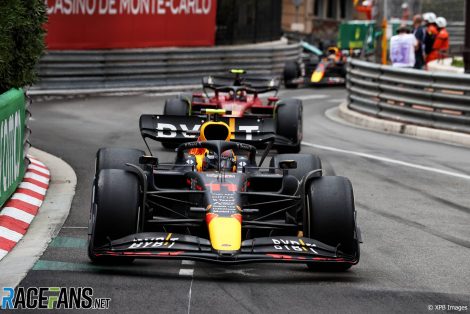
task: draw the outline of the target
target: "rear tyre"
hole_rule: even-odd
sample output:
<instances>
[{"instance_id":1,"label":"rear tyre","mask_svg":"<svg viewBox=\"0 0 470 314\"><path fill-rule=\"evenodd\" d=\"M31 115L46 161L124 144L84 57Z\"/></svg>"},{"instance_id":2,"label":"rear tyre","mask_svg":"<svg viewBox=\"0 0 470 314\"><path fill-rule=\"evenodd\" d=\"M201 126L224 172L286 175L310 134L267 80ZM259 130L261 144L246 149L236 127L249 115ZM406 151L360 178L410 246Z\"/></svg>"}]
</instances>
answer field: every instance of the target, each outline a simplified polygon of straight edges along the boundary
<instances>
[{"instance_id":1,"label":"rear tyre","mask_svg":"<svg viewBox=\"0 0 470 314\"><path fill-rule=\"evenodd\" d=\"M295 160L297 163L297 169L289 169L288 172L289 175L293 175L299 181L301 181L303 177L311 171L319 169L322 169L322 164L320 159L318 156L310 154L280 154L272 157L270 163L270 167L279 167L279 162L286 160ZM314 177L321 176L321 173L317 173Z\"/></svg>"},{"instance_id":2,"label":"rear tyre","mask_svg":"<svg viewBox=\"0 0 470 314\"><path fill-rule=\"evenodd\" d=\"M189 94L183 93L177 98L169 99L165 101L164 110L162 114L172 116L186 116L190 115L190 108L191 98ZM162 142L162 147L169 149L174 149L179 146L177 143L169 142Z\"/></svg>"},{"instance_id":3,"label":"rear tyre","mask_svg":"<svg viewBox=\"0 0 470 314\"><path fill-rule=\"evenodd\" d=\"M90 227L91 235L89 236L88 253L90 259L94 262L132 262L134 258L130 257L120 257L96 256L92 250L106 244L111 240L115 240L136 233L137 229L138 212L140 205L140 188L137 176L131 172L119 169L103 169L99 173L94 186L94 195L92 203L90 219Z\"/></svg>"},{"instance_id":4,"label":"rear tyre","mask_svg":"<svg viewBox=\"0 0 470 314\"><path fill-rule=\"evenodd\" d=\"M175 98L166 100L165 102L163 114L165 115L176 116L188 116L190 113L190 102L185 95L181 95L180 98Z\"/></svg>"},{"instance_id":5,"label":"rear tyre","mask_svg":"<svg viewBox=\"0 0 470 314\"><path fill-rule=\"evenodd\" d=\"M100 148L97 153L96 158L96 164L95 173L99 174L100 170L107 169L119 169L124 170L128 169L126 163L134 164L135 165L139 165L139 158L145 154L145 152L141 150L136 149L122 148Z\"/></svg>"},{"instance_id":6,"label":"rear tyre","mask_svg":"<svg viewBox=\"0 0 470 314\"><path fill-rule=\"evenodd\" d=\"M275 145L279 153L298 153L301 149L301 143L303 136L303 123L302 114L303 110L302 101L298 99L289 99L285 100L281 100L276 107L276 128L277 134L287 138L294 144L290 145Z\"/></svg>"},{"instance_id":7,"label":"rear tyre","mask_svg":"<svg viewBox=\"0 0 470 314\"><path fill-rule=\"evenodd\" d=\"M294 61L287 61L285 65L283 74L284 84L286 88L298 88L299 84L295 83L292 83L292 79L293 80L300 77L300 68L298 63Z\"/></svg>"},{"instance_id":8,"label":"rear tyre","mask_svg":"<svg viewBox=\"0 0 470 314\"><path fill-rule=\"evenodd\" d=\"M333 176L327 176L313 179L307 187L306 195L307 199L307 205L304 211L304 234L308 237L314 239L331 246L336 247L345 254L356 256L359 261L359 244L356 238L356 226L354 200L352 186L349 180L345 177ZM308 263L307 265L310 269L328 271L345 271L353 265L349 263Z\"/></svg>"}]
</instances>

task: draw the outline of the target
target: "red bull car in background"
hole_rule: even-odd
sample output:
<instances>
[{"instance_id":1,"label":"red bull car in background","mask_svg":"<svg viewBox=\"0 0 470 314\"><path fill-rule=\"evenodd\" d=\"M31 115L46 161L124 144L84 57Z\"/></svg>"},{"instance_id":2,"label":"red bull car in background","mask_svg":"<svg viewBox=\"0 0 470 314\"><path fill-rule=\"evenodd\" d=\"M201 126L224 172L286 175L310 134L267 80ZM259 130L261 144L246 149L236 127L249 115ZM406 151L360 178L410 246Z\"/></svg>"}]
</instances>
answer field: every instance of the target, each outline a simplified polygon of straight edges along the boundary
<instances>
[{"instance_id":1,"label":"red bull car in background","mask_svg":"<svg viewBox=\"0 0 470 314\"><path fill-rule=\"evenodd\" d=\"M251 145L231 140L231 127L225 122L212 120L208 117L202 127L197 141L182 143L177 147L175 160L163 164L156 157L135 149L101 148L97 154L90 218L88 254L93 262L119 263L132 261L137 258L185 259L225 264L257 262L303 263L311 268L343 271L358 263L360 256L359 245L361 237L357 226L352 186L348 178L335 176L323 176L321 161L317 156L309 154L282 154L272 157L268 168L262 165L267 155L268 147L257 165L256 158L256 148ZM141 115L140 128L143 139L167 140L156 128L156 122L166 116L150 115ZM206 109L207 114L224 115L220 109Z\"/></svg>"},{"instance_id":2,"label":"red bull car in background","mask_svg":"<svg viewBox=\"0 0 470 314\"><path fill-rule=\"evenodd\" d=\"M165 124L161 123L157 124L157 129L166 139L162 141L162 145L167 148L175 148L178 144L194 140L194 136L189 133L197 132L201 126L205 116L202 111L208 109L218 109L226 112L219 118L230 126L232 139L258 146L266 144L265 137L273 138L272 147L276 149L281 153L296 153L300 151L303 136L302 123L302 101L297 99L287 99L281 100L276 96L279 88L279 80L275 78L247 77L244 70L230 70L231 76L208 76L203 78L202 83L203 92L188 94L180 94L177 98L169 99L165 102L163 113L165 117ZM259 97L266 94L271 96Z\"/></svg>"},{"instance_id":3,"label":"red bull car in background","mask_svg":"<svg viewBox=\"0 0 470 314\"><path fill-rule=\"evenodd\" d=\"M317 86L340 85L345 84L346 70L346 56L336 47L331 47L324 53L316 47L305 42L300 42L303 48L302 59L300 63L293 61L287 62L285 66L283 78L284 78L284 83L287 88L296 88L300 85L309 86Z\"/></svg>"}]
</instances>

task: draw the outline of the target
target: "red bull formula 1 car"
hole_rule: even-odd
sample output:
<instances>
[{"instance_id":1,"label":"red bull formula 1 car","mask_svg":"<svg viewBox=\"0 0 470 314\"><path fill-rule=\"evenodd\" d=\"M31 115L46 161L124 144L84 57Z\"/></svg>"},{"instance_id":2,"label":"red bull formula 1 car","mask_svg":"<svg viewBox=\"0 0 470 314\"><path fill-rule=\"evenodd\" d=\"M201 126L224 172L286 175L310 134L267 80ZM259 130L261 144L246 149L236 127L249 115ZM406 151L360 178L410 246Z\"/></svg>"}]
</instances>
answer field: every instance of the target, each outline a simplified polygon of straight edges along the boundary
<instances>
[{"instance_id":1,"label":"red bull formula 1 car","mask_svg":"<svg viewBox=\"0 0 470 314\"><path fill-rule=\"evenodd\" d=\"M230 126L222 121L207 120L200 129L199 140L183 143L177 148L175 160L162 164L157 157L145 155L143 151L132 149L102 148L97 153L96 166L91 207L88 254L93 262L122 263L137 258L184 259L225 264L260 262L304 263L313 269L345 270L359 262L360 232L356 225L356 214L351 183L346 177L323 176L321 162L317 156L306 154L282 154L272 157L269 167L260 166L267 155L266 150L257 165L255 146L230 140L232 134ZM165 116L141 115L140 128L143 137L160 141L165 140L156 128L156 120L166 120ZM207 114L222 112L208 109Z\"/></svg>"},{"instance_id":2,"label":"red bull formula 1 car","mask_svg":"<svg viewBox=\"0 0 470 314\"><path fill-rule=\"evenodd\" d=\"M346 72L346 56L336 47L331 47L327 49L326 53L323 53L315 47L307 43L303 42L302 44L304 51L302 55L302 64L292 61L286 63L284 71L284 83L287 88L296 88L300 85L311 86L320 86L343 85L345 84Z\"/></svg>"},{"instance_id":3,"label":"red bull formula 1 car","mask_svg":"<svg viewBox=\"0 0 470 314\"><path fill-rule=\"evenodd\" d=\"M229 125L233 139L259 146L265 144L263 134L275 135L272 147L283 153L296 153L300 151L303 134L302 129L302 101L297 99L280 100L276 96L279 86L279 80L271 78L247 77L244 70L231 70L232 76L228 77L220 76L209 76L203 78L203 93L181 94L177 98L166 100L163 113L167 116L165 125L161 124L157 125L159 131L167 135L167 139L162 141L163 147L174 148L180 143L193 140L186 131L197 132L201 125L201 120L205 117L201 110L210 109L222 109L226 111L220 119ZM267 93L273 93L274 95L265 99L258 96Z\"/></svg>"}]
</instances>

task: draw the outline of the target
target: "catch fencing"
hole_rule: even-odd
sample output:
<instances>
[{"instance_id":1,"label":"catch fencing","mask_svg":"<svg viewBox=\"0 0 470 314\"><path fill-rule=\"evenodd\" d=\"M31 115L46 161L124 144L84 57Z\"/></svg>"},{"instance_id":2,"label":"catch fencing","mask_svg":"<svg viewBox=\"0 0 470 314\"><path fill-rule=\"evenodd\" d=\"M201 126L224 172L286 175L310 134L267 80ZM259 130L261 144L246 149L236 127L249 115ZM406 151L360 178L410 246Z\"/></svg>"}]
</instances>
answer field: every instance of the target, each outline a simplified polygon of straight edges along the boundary
<instances>
[{"instance_id":1,"label":"catch fencing","mask_svg":"<svg viewBox=\"0 0 470 314\"><path fill-rule=\"evenodd\" d=\"M430 72L420 70L396 68L353 59L348 64L347 82L348 98L348 107L355 111L380 118L430 127L466 133L470 133L470 75Z\"/></svg>"}]
</instances>

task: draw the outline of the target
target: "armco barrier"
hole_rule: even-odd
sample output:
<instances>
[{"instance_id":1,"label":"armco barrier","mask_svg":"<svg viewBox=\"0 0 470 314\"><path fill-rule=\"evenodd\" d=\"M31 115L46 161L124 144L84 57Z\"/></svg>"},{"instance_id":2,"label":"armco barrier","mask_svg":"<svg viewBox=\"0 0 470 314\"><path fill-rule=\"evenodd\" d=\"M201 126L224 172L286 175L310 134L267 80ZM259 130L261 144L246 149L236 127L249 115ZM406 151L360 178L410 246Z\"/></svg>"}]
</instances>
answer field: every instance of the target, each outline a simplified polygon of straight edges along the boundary
<instances>
[{"instance_id":1,"label":"armco barrier","mask_svg":"<svg viewBox=\"0 0 470 314\"><path fill-rule=\"evenodd\" d=\"M450 48L450 55L455 56L461 56L463 52L464 45L465 29L465 22L450 22L447 26L447 30L449 34Z\"/></svg>"},{"instance_id":2,"label":"armco barrier","mask_svg":"<svg viewBox=\"0 0 470 314\"><path fill-rule=\"evenodd\" d=\"M226 74L228 69L236 67L246 69L250 74L271 75L281 75L286 61L298 59L300 55L301 49L299 44L288 45L285 41L281 40L273 43L235 46L226 46L207 48L177 48L77 51L49 51L41 60L38 67L40 80L32 89L50 90L69 89L98 89L115 88L199 84L203 75L216 74Z\"/></svg>"},{"instance_id":3,"label":"armco barrier","mask_svg":"<svg viewBox=\"0 0 470 314\"><path fill-rule=\"evenodd\" d=\"M470 75L460 74L450 74L398 68L351 59L348 66L347 85L348 93L348 107L353 110L380 118L430 127L466 133L470 133Z\"/></svg>"},{"instance_id":4,"label":"armco barrier","mask_svg":"<svg viewBox=\"0 0 470 314\"><path fill-rule=\"evenodd\" d=\"M30 132L26 122L29 118L28 104L26 104L23 90L19 89L12 89L7 92L0 95L0 208L15 190L23 177L28 161L25 157L29 148L29 136Z\"/></svg>"}]
</instances>

